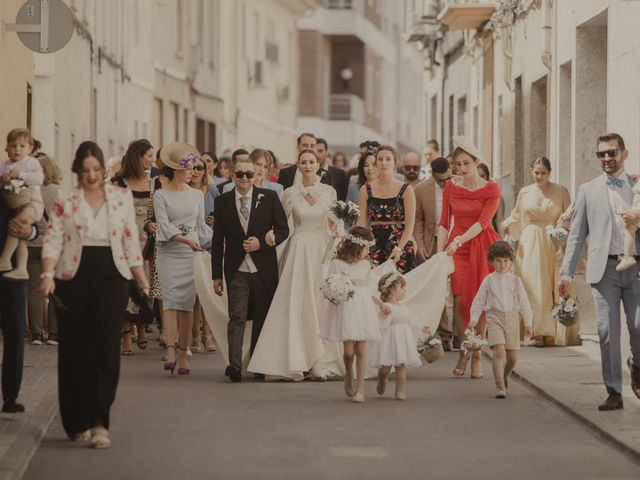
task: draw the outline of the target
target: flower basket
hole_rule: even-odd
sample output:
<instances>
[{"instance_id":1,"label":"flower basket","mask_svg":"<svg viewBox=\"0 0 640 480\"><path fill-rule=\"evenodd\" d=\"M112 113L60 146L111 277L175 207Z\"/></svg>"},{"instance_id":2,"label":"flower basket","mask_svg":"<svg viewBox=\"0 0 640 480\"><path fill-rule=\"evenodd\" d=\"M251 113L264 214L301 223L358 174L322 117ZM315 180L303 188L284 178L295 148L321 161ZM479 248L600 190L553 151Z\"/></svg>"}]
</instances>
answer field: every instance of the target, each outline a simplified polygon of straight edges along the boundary
<instances>
[{"instance_id":1,"label":"flower basket","mask_svg":"<svg viewBox=\"0 0 640 480\"><path fill-rule=\"evenodd\" d=\"M566 242L569 234L568 230L561 226L555 227L549 224L546 228L546 234L548 237L556 247L562 247Z\"/></svg>"},{"instance_id":2,"label":"flower basket","mask_svg":"<svg viewBox=\"0 0 640 480\"><path fill-rule=\"evenodd\" d=\"M30 192L27 187L17 192L6 190L2 190L2 196L5 201L7 205L10 209L18 209L22 207L26 204L30 202L31 198Z\"/></svg>"},{"instance_id":3,"label":"flower basket","mask_svg":"<svg viewBox=\"0 0 640 480\"><path fill-rule=\"evenodd\" d=\"M433 363L439 359L444 356L444 350L442 344L438 344L428 348L426 348L418 353L430 364Z\"/></svg>"},{"instance_id":4,"label":"flower basket","mask_svg":"<svg viewBox=\"0 0 640 480\"><path fill-rule=\"evenodd\" d=\"M568 298L562 298L559 303L554 306L552 312L554 317L558 322L567 327L570 327L576 324L577 320L577 315L579 308L579 304L577 298L566 297Z\"/></svg>"},{"instance_id":5,"label":"flower basket","mask_svg":"<svg viewBox=\"0 0 640 480\"><path fill-rule=\"evenodd\" d=\"M483 347L489 343L481 337L475 330L474 327L470 329L466 329L465 333L467 337L461 344L461 349L466 352L470 354L481 351Z\"/></svg>"},{"instance_id":6,"label":"flower basket","mask_svg":"<svg viewBox=\"0 0 640 480\"><path fill-rule=\"evenodd\" d=\"M430 334L428 329L424 331L428 334L417 339L416 347L419 353L428 363L433 363L444 355L444 350L440 339L437 334Z\"/></svg>"}]
</instances>

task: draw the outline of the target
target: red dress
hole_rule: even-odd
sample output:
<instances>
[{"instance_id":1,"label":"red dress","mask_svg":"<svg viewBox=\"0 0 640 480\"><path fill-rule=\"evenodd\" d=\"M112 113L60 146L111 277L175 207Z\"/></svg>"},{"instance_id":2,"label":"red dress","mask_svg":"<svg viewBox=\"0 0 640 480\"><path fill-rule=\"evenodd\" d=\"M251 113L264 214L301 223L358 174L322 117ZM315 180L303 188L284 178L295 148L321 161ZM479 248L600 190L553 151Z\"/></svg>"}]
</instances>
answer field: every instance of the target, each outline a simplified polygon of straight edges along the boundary
<instances>
[{"instance_id":1,"label":"red dress","mask_svg":"<svg viewBox=\"0 0 640 480\"><path fill-rule=\"evenodd\" d=\"M440 224L449 231L452 217L454 226L449 235L449 244L456 237L465 233L474 223L478 222L484 230L475 237L461 245L453 256L455 269L451 276L452 291L454 295L461 295L465 317L465 325L469 322L470 308L472 302L484 277L493 271L493 266L487 261L487 253L490 245L500 239L492 225L492 219L498 208L501 194L499 186L495 183L489 182L483 187L474 191L468 190L449 181L443 190L443 204Z\"/></svg>"}]
</instances>

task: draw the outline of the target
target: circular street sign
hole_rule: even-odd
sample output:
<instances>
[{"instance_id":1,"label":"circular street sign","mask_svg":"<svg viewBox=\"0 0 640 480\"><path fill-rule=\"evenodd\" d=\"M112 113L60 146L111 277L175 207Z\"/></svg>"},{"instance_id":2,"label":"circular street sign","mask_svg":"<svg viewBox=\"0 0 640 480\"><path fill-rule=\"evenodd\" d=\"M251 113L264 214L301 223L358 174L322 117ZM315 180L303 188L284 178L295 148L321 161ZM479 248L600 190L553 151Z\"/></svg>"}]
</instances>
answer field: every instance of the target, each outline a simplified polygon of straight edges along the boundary
<instances>
[{"instance_id":1,"label":"circular street sign","mask_svg":"<svg viewBox=\"0 0 640 480\"><path fill-rule=\"evenodd\" d=\"M62 0L27 0L20 9L16 17L16 25L23 27L27 25L39 26L41 31L17 31L18 37L26 47L38 53L51 53L61 49L69 42L74 30L74 25L72 12Z\"/></svg>"}]
</instances>

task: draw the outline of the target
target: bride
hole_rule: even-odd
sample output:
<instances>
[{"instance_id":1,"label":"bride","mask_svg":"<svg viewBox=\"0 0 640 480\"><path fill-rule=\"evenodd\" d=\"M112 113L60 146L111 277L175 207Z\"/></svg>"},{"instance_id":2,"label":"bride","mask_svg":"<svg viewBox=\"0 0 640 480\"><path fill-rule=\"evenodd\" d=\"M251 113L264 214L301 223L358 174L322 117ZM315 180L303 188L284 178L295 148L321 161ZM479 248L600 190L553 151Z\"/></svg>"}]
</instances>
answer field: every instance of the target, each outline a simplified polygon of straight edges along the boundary
<instances>
[{"instance_id":1,"label":"bride","mask_svg":"<svg viewBox=\"0 0 640 480\"><path fill-rule=\"evenodd\" d=\"M336 198L336 193L332 186L321 184L317 172L320 164L314 150L304 150L299 154L297 165L302 181L285 190L283 197L284 209L294 227L282 258L279 284L247 371L298 381L304 380L305 372L309 372L312 379L326 380L329 375L344 375L344 365L336 344L326 343L319 339L319 323L324 314L325 303L320 292L320 287L326 275L326 266L322 265L322 257L330 238L330 230L334 225L329 207Z\"/></svg>"}]
</instances>

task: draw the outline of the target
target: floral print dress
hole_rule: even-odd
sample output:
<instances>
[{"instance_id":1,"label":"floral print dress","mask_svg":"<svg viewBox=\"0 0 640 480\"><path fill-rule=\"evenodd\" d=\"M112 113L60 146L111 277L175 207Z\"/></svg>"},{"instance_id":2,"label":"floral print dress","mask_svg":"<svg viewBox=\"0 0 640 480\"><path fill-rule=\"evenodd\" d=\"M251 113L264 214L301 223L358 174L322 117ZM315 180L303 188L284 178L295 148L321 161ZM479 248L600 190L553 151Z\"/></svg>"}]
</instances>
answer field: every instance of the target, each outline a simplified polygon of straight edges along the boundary
<instances>
[{"instance_id":1,"label":"floral print dress","mask_svg":"<svg viewBox=\"0 0 640 480\"><path fill-rule=\"evenodd\" d=\"M375 267L387 261L395 247L397 247L405 230L405 217L403 195L409 184L405 183L395 197L387 198L378 198L373 196L371 186L367 183L366 188L368 197L367 204L367 214L375 240L375 245L370 248L370 260ZM409 271L413 268L415 256L414 242L410 240L406 244L396 265L399 272L403 274ZM375 224L375 222L396 222L392 224Z\"/></svg>"}]
</instances>

